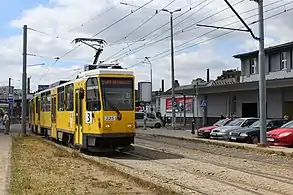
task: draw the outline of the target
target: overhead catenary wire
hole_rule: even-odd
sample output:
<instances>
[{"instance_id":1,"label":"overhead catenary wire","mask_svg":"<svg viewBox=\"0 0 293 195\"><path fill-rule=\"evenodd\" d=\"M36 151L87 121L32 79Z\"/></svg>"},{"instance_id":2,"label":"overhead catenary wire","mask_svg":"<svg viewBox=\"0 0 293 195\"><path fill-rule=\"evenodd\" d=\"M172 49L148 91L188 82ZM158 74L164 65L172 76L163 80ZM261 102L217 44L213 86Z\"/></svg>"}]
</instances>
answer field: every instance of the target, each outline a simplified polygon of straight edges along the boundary
<instances>
[{"instance_id":1,"label":"overhead catenary wire","mask_svg":"<svg viewBox=\"0 0 293 195\"><path fill-rule=\"evenodd\" d=\"M131 35L141 28L143 26L146 24L156 16L157 16L158 13L162 11L160 9L157 13L156 11L155 14L154 14L142 23L136 28L128 34L122 38L114 42L113 44L115 44L119 42L124 39L126 39ZM176 1L177 0L173 0L171 1L166 5L163 7L163 9L168 7L170 5Z\"/></svg>"},{"instance_id":2,"label":"overhead catenary wire","mask_svg":"<svg viewBox=\"0 0 293 195\"><path fill-rule=\"evenodd\" d=\"M122 21L131 15L138 11L142 8L154 1L155 0L149 0L149 1L138 8L132 12L124 16L108 26L104 28L100 31L96 33L92 36L90 37L92 38L102 33L110 28L114 26L118 23ZM44 74L43 74L38 82L39 83L50 70L56 65L58 61L68 55L74 51L79 47L82 45L80 44L78 45L62 55L61 57L56 57L56 59Z\"/></svg>"},{"instance_id":3,"label":"overhead catenary wire","mask_svg":"<svg viewBox=\"0 0 293 195\"><path fill-rule=\"evenodd\" d=\"M127 52L122 54L120 54L118 59L116 60L120 60L123 59L128 56L128 55L136 53L142 50L151 46L160 42L169 38L170 38L170 35L167 36L158 40L154 40L154 39L151 40L146 43L145 44L133 49L132 50L130 54ZM201 19L194 24L194 25L199 22L201 22L210 18L217 15L218 14L230 8L224 8L217 12ZM234 6L243 2L245 1L243 0L241 0L233 4ZM182 30L180 30L176 32L175 31L174 36L179 35ZM168 30L164 32L164 33L168 31ZM148 45L146 44L149 43ZM125 57L125 53L126 55ZM151 42L152 41L154 42Z\"/></svg>"},{"instance_id":4,"label":"overhead catenary wire","mask_svg":"<svg viewBox=\"0 0 293 195\"><path fill-rule=\"evenodd\" d=\"M118 5L114 5L107 9L99 13L82 23L72 28L71 28L65 32L69 33L77 29L78 28L83 27L88 23L95 20L96 19L101 16L118 7L121 4L116 4ZM28 31L29 30L45 35L49 37L53 37L57 39L62 39L67 40L67 38L63 37L62 37L59 35L56 36L51 34L44 31L33 28L28 27Z\"/></svg>"},{"instance_id":5,"label":"overhead catenary wire","mask_svg":"<svg viewBox=\"0 0 293 195\"><path fill-rule=\"evenodd\" d=\"M133 45L140 40L145 39L149 36L156 32L167 25L170 22L166 22L166 23L153 30L144 36L138 39L139 40L129 45L129 47ZM186 11L180 14L176 17L173 19L175 20L180 17L187 13L191 10L199 6L203 3L207 1L208 0L204 0L200 2ZM116 55L124 51L127 47L125 47L123 48L106 59L105 61L108 61L115 57Z\"/></svg>"},{"instance_id":6,"label":"overhead catenary wire","mask_svg":"<svg viewBox=\"0 0 293 195\"><path fill-rule=\"evenodd\" d=\"M137 52L141 51L141 50L151 46L167 39L171 36L170 35L158 40L157 40L144 47L133 49L131 54L137 53ZM185 28L174 33L174 37L175 36L184 32L190 31L191 29L187 29L190 28L191 26L191 25L186 28ZM277 6L265 11L266 12L274 10L289 4L293 3L292 1L281 5ZM197 37L191 40L194 40L206 35L207 34L211 33L211 31L209 32L204 34L204 35ZM219 21L228 19L230 18L226 17L222 19L220 19L214 22L219 22ZM273 4L275 4L275 2L268 4L263 7L269 6ZM246 19L253 17L258 15L259 14L254 14L254 15L247 18ZM201 28L199 27L195 27L194 29L193 27L192 30L197 29ZM125 59L124 58L126 57L122 57L117 60ZM195 25L199 22L196 22L192 24ZM209 17L208 17L204 19L211 18ZM205 20L201 20L200 22L204 21ZM240 20L237 20L237 24L239 21ZM234 15L230 17L234 17ZM244 11L246 12L250 11L248 10L249 11ZM252 9L255 10L255 9L256 8ZM280 2L279 0L278 2ZM242 13L244 13L243 11Z\"/></svg>"},{"instance_id":7,"label":"overhead catenary wire","mask_svg":"<svg viewBox=\"0 0 293 195\"><path fill-rule=\"evenodd\" d=\"M218 29L215 29L210 31L206 33L204 33L204 34L194 38L191 40L187 41L182 44L179 44L181 45L174 47L176 48L200 38L217 30ZM293 3L293 1L289 2L288 2L284 4L271 8L265 11L266 12L272 11L279 8L285 6L283 5L288 5ZM161 39L156 41L156 42L151 43L148 47L155 44L167 39L167 38L171 37L169 36L166 37ZM254 15L244 18L246 19L251 18L258 15L259 14L254 14ZM239 20L236 21L231 23L230 23L226 25L225 26L234 24L239 22ZM178 31L174 33L174 36L178 34L179 33L181 32L179 31ZM162 52L159 54L165 53L171 50L169 48L169 50ZM196 27L193 29L197 29L200 27ZM228 19L227 16L226 18L222 18L224 19ZM270 4L265 5L268 6L272 4ZM132 52L134 53L138 52L137 50L136 52ZM217 22L220 20L215 21ZM152 59L154 57L153 55ZM246 10L245 12L247 12Z\"/></svg>"},{"instance_id":8,"label":"overhead catenary wire","mask_svg":"<svg viewBox=\"0 0 293 195\"><path fill-rule=\"evenodd\" d=\"M178 52L177 53L181 51L183 51L187 49L189 49L196 46L207 42L218 38L224 36L225 36L234 32L236 31L230 31L225 33L224 33L215 37L210 38L206 40L204 40L198 43L193 44L189 46L187 46L176 51L174 52ZM266 20L276 17L280 15L288 12L293 10L293 8L289 8L291 9L286 9L283 11L272 15L268 17L265 17L264 20ZM152 61L155 61L169 55L170 54L166 54L166 55L158 57L154 56L153 58L152 56ZM251 25L255 24L259 22L259 20L255 21L248 24ZM219 30L217 29L213 30L211 31L214 31ZM244 27L244 26L240 28L242 29L246 27Z\"/></svg>"}]
</instances>

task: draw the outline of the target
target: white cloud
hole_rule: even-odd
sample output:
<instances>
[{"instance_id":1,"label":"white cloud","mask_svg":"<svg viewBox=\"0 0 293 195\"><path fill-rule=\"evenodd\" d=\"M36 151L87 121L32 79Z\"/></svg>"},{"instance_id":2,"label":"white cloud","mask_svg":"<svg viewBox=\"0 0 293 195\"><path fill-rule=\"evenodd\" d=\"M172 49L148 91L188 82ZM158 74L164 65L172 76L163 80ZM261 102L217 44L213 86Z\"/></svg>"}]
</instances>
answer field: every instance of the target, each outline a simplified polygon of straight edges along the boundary
<instances>
[{"instance_id":1,"label":"white cloud","mask_svg":"<svg viewBox=\"0 0 293 195\"><path fill-rule=\"evenodd\" d=\"M22 14L10 23L10 27L21 29L24 23L31 28L47 33L46 35L31 31L28 32L28 52L49 57L46 62L49 66L53 61L53 57L60 56L77 46L70 42L77 37L90 37L100 31L101 33L95 38L104 38L109 44L101 55L100 60L104 60L111 56L121 49L126 48L120 53L125 55L115 55L113 59L118 59L122 66L127 67L142 61L145 56L155 56L159 53L170 50L170 38L152 45L135 53L137 47L146 43L152 38L156 41L170 35L169 26L169 14L162 12L158 13L152 20L125 39L126 36L155 13L155 9L159 9L168 4L171 0L155 0L144 8L108 29L101 32L105 28L116 21L137 8L138 7L120 5L118 0L93 0L82 1L78 0L51 0L48 5L41 5L29 10L24 10ZM185 50L175 53L175 75L181 84L188 84L197 77L204 77L207 68L211 68L211 73L214 78L220 74L222 69L236 68L239 63L235 62L232 55L239 52L257 48L257 43L247 33L235 32L220 38L221 42L217 42L225 47L235 48L235 52L228 58L221 57L217 50L219 46L209 42L199 45L191 50ZM64 60L72 60L74 64L68 65L62 58L42 79L40 83L38 82L43 74L47 71L48 67L32 67L28 69L28 74L32 79L32 88L36 88L36 84L45 84L54 82L60 79L68 79L78 72L77 67L82 68L84 62L92 62L94 50L83 45L65 57ZM0 60L3 68L0 74L0 84L6 84L9 77L15 78L14 85L21 86L16 80L21 78L22 48L22 35L0 38ZM189 11L184 15L174 20L174 32L179 32L189 26L194 25L188 29L195 28L195 23L228 6L221 0L214 0L204 8L200 8L211 1L208 1ZM266 26L266 44L270 45L292 40L292 33L293 25L290 20L292 13L288 12L265 22ZM187 41L191 42L184 46L190 46L222 34L227 31L218 31L208 34L204 34L212 30L208 28L197 28L180 34L174 37L174 43L175 47ZM170 87L170 55L168 51L162 58L152 62L153 67L154 89L160 88L160 79L165 79L166 88ZM266 17L280 12L285 9L291 9L293 3L282 6L290 0L279 1L267 0L265 4L265 10L272 10L265 13ZM232 10L227 10L200 23L205 24L211 24L216 21L215 25L225 25L239 20L235 17L217 21L233 15ZM249 1L244 1L234 7L245 18L257 13L257 3ZM149 80L149 64L142 64L133 68L136 74L137 81L144 80ZM181 7L182 11L174 14L174 19L190 8L190 0L176 0L167 8L173 10ZM132 43L164 24L167 24L162 28L154 33L144 42ZM28 64L42 63L45 59L33 57L28 57ZM134 5L143 5L147 0L124 1ZM238 45L225 45L225 40L233 39ZM110 11L94 18L98 14L116 5L118 6ZM246 19L247 23L257 20L256 16ZM122 44L111 45L110 44L122 39ZM192 7L201 1L191 0ZM240 22L230 27L242 27ZM253 25L253 30L257 35L257 25ZM235 4L238 0L230 0L231 4ZM191 40L203 34L204 36L192 41ZM252 9L256 9L245 13L244 12ZM189 17L182 22L188 15Z\"/></svg>"}]
</instances>

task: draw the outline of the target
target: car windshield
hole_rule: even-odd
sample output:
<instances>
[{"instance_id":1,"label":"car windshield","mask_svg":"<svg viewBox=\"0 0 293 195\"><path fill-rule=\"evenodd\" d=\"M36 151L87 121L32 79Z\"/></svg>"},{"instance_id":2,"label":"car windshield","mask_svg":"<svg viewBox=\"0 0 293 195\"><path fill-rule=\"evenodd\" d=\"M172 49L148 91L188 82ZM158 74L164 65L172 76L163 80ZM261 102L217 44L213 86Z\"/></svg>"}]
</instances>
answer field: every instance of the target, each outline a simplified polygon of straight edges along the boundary
<instances>
[{"instance_id":1,"label":"car windshield","mask_svg":"<svg viewBox=\"0 0 293 195\"><path fill-rule=\"evenodd\" d=\"M228 123L227 126L240 126L244 121L244 119L238 118L240 119L236 119Z\"/></svg>"},{"instance_id":2,"label":"car windshield","mask_svg":"<svg viewBox=\"0 0 293 195\"><path fill-rule=\"evenodd\" d=\"M287 123L280 127L283 128L293 128L293 121L291 121Z\"/></svg>"},{"instance_id":3,"label":"car windshield","mask_svg":"<svg viewBox=\"0 0 293 195\"><path fill-rule=\"evenodd\" d=\"M222 126L226 123L228 119L223 119L221 120L220 120L213 124L213 126Z\"/></svg>"},{"instance_id":4,"label":"car windshield","mask_svg":"<svg viewBox=\"0 0 293 195\"><path fill-rule=\"evenodd\" d=\"M258 120L256 121L249 126L255 128L260 127L260 120Z\"/></svg>"}]
</instances>

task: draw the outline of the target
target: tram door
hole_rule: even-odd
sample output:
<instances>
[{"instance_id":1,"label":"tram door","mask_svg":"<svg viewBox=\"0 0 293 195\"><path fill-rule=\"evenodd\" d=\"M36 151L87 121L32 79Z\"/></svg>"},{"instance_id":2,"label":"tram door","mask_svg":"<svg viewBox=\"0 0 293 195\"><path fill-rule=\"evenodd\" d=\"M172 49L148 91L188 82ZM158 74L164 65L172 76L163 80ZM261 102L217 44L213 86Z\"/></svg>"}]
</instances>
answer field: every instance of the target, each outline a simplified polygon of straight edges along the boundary
<instances>
[{"instance_id":1,"label":"tram door","mask_svg":"<svg viewBox=\"0 0 293 195\"><path fill-rule=\"evenodd\" d=\"M54 96L56 95L52 96L51 103L51 135L48 135L53 137L56 138L57 138L57 131L56 116L56 112L57 108L55 107L57 107L56 100L56 96Z\"/></svg>"},{"instance_id":2,"label":"tram door","mask_svg":"<svg viewBox=\"0 0 293 195\"><path fill-rule=\"evenodd\" d=\"M41 102L39 97L37 97L36 100L36 107L37 117L38 115L37 120L37 127L38 127L36 131L37 131L38 134L42 133L41 132L41 128L40 123L41 113L40 108Z\"/></svg>"},{"instance_id":3,"label":"tram door","mask_svg":"<svg viewBox=\"0 0 293 195\"><path fill-rule=\"evenodd\" d=\"M75 144L81 144L82 142L82 104L80 96L80 90L75 90L75 122L75 133L74 138Z\"/></svg>"}]
</instances>

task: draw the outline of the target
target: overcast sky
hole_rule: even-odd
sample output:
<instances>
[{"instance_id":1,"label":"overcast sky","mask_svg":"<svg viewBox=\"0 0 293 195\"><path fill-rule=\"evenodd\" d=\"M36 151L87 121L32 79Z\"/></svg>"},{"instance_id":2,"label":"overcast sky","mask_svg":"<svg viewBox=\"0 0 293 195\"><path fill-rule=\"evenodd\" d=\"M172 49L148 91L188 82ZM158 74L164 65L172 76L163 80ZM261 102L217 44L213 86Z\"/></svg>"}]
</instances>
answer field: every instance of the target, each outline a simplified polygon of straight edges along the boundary
<instances>
[{"instance_id":1,"label":"overcast sky","mask_svg":"<svg viewBox=\"0 0 293 195\"><path fill-rule=\"evenodd\" d=\"M84 65L93 61L94 50L86 46L72 43L73 39L79 37L92 37L104 39L107 43L99 60L110 62L115 59L125 68L130 67L135 71L136 81L150 81L149 64L141 63L146 56L150 57L153 67L153 89L160 89L161 80L165 78L166 88L170 87L170 14L158 11L165 7L170 10L181 8L181 12L173 13L174 29L175 67L175 76L181 85L190 84L191 80L200 77L206 80L206 68L210 69L211 78L215 78L220 75L223 69L240 68L240 60L233 59L232 55L252 50L258 47L257 41L253 40L249 33L241 32L233 32L221 37L221 35L230 31L198 27L196 23L242 28L242 25L223 0L123 0L128 5L122 5L119 0L34 0L5 0L0 2L1 15L0 20L0 60L1 64L0 79L0 85L7 85L9 77L13 78L13 86L21 87L22 41L22 28L24 24L28 24L28 53L39 57L28 56L28 65L45 63L45 66L36 66L28 68L28 74L31 78L32 89L36 89L38 84L49 84L61 79L67 80L72 79L82 70ZM293 1L287 0L265 0L265 18L269 17L265 22L265 40L266 46L292 41L292 15ZM230 0L230 2L245 20L249 24L257 20L257 3L247 0ZM256 36L258 32L257 23L251 26ZM55 64L54 57L63 57ZM136 9L149 2L151 2L138 10Z\"/></svg>"}]
</instances>

